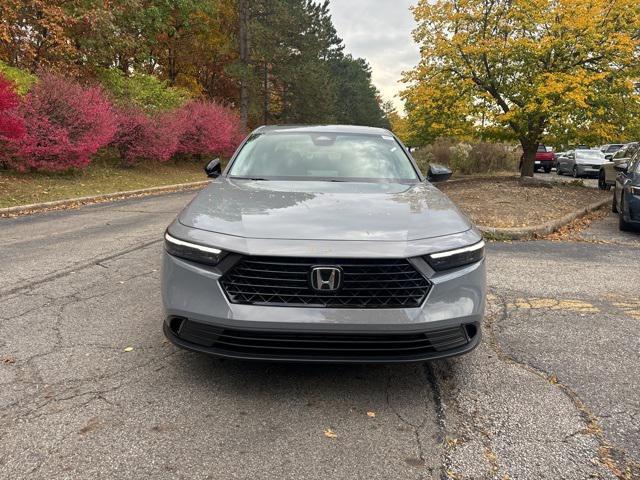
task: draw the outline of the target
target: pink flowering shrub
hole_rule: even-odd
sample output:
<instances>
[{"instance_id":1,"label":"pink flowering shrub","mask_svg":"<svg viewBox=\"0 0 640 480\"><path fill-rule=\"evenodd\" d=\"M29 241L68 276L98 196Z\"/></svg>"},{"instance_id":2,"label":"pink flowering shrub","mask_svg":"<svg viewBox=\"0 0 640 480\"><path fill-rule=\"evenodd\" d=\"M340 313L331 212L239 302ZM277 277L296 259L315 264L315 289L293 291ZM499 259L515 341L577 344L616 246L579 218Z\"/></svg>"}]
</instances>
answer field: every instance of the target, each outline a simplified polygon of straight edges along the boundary
<instances>
[{"instance_id":1,"label":"pink flowering shrub","mask_svg":"<svg viewBox=\"0 0 640 480\"><path fill-rule=\"evenodd\" d=\"M144 159L162 162L168 161L176 151L181 130L177 115L169 114L158 114L154 119L137 107L129 107L116 110L116 118L117 128L111 144L118 150L122 166L131 166Z\"/></svg>"},{"instance_id":2,"label":"pink flowering shrub","mask_svg":"<svg viewBox=\"0 0 640 480\"><path fill-rule=\"evenodd\" d=\"M195 155L208 155L217 154L228 157L232 155L243 137L239 118L229 109L213 102L199 101L194 101L186 104L174 113L175 127L180 133L176 153Z\"/></svg>"},{"instance_id":3,"label":"pink flowering shrub","mask_svg":"<svg viewBox=\"0 0 640 480\"><path fill-rule=\"evenodd\" d=\"M116 119L110 103L99 87L85 87L74 81L50 74L45 74L24 99L20 109L20 114L25 126L25 135L11 142L14 154L7 163L19 171L38 170L54 172L72 169L82 169L89 165L92 156L97 150L110 142L116 130Z\"/></svg>"},{"instance_id":4,"label":"pink flowering shrub","mask_svg":"<svg viewBox=\"0 0 640 480\"><path fill-rule=\"evenodd\" d=\"M20 103L19 97L15 91L11 82L0 75L0 140L13 139L20 139L24 134L24 126L22 121L18 114L17 109Z\"/></svg>"},{"instance_id":5,"label":"pink flowering shrub","mask_svg":"<svg viewBox=\"0 0 640 480\"><path fill-rule=\"evenodd\" d=\"M122 166L131 166L143 160L166 162L176 154L193 156L218 155L230 157L244 136L237 115L230 109L215 103L206 101L192 101L171 111L151 114L135 106L114 107L99 87L86 87L73 80L50 74L44 74L27 95L22 100L15 94L10 83L0 77L0 162L19 171L37 170L52 172L86 168L90 163L91 158L100 148L108 145L117 150Z\"/></svg>"}]
</instances>

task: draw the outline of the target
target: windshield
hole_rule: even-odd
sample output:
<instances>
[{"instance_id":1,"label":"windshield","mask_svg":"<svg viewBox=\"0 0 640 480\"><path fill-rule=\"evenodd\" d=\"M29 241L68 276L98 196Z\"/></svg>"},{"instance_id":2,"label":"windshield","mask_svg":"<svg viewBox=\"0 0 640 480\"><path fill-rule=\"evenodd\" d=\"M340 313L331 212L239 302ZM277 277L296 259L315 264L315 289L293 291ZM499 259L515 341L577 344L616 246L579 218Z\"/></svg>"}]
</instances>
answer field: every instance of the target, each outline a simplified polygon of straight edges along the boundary
<instances>
[{"instance_id":1,"label":"windshield","mask_svg":"<svg viewBox=\"0 0 640 480\"><path fill-rule=\"evenodd\" d=\"M381 180L418 181L418 176L411 162L400 144L391 135L373 135L334 133L292 133L253 134L239 153L232 165L229 173L231 177L270 179L293 178L305 180Z\"/></svg>"},{"instance_id":2,"label":"windshield","mask_svg":"<svg viewBox=\"0 0 640 480\"><path fill-rule=\"evenodd\" d=\"M537 150L537 152L547 152L547 150L545 146L546 145L539 144Z\"/></svg>"},{"instance_id":3,"label":"windshield","mask_svg":"<svg viewBox=\"0 0 640 480\"><path fill-rule=\"evenodd\" d=\"M621 149L624 146L621 144L608 145L604 152L605 153L614 153Z\"/></svg>"}]
</instances>

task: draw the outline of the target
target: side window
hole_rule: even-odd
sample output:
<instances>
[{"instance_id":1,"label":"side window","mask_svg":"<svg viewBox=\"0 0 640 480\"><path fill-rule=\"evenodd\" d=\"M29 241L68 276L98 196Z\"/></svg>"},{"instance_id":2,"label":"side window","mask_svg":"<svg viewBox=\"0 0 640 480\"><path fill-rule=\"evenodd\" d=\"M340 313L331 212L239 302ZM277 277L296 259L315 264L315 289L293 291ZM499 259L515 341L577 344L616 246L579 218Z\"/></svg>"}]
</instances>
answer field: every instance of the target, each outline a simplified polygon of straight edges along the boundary
<instances>
[{"instance_id":1,"label":"side window","mask_svg":"<svg viewBox=\"0 0 640 480\"><path fill-rule=\"evenodd\" d=\"M627 149L624 147L623 147L614 155L613 159L617 159L624 158Z\"/></svg>"}]
</instances>

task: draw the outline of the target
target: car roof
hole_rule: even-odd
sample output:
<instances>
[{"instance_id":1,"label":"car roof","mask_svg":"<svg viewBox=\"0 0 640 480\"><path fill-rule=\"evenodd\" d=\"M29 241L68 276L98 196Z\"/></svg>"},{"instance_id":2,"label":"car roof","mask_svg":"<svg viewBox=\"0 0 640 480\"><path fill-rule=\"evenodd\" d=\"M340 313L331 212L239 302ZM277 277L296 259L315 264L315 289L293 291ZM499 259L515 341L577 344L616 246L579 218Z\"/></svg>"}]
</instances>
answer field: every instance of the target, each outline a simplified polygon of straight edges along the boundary
<instances>
[{"instance_id":1,"label":"car roof","mask_svg":"<svg viewBox=\"0 0 640 480\"><path fill-rule=\"evenodd\" d=\"M350 125L270 125L268 126L262 126L254 130L254 133L266 134L273 133L293 132L300 133L348 133L357 134L380 135L391 135L390 131L384 128Z\"/></svg>"}]
</instances>

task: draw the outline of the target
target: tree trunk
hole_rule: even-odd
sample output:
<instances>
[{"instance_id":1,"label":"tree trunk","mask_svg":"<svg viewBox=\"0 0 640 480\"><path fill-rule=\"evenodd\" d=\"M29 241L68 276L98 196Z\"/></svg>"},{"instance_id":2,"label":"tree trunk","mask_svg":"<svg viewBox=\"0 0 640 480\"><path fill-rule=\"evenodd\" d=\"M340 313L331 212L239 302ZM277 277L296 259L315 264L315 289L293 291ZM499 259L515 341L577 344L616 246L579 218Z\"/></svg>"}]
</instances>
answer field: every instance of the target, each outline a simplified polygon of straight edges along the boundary
<instances>
[{"instance_id":1,"label":"tree trunk","mask_svg":"<svg viewBox=\"0 0 640 480\"><path fill-rule=\"evenodd\" d=\"M523 149L523 153L521 161L520 171L521 177L534 177L534 168L535 158L538 146L538 141L525 141L521 140L521 144Z\"/></svg>"},{"instance_id":2,"label":"tree trunk","mask_svg":"<svg viewBox=\"0 0 640 480\"><path fill-rule=\"evenodd\" d=\"M239 0L239 51L242 70L240 81L240 115L242 128L246 131L248 127L249 95L249 81L248 77L249 71L249 34L248 30L249 10L248 0Z\"/></svg>"}]
</instances>

